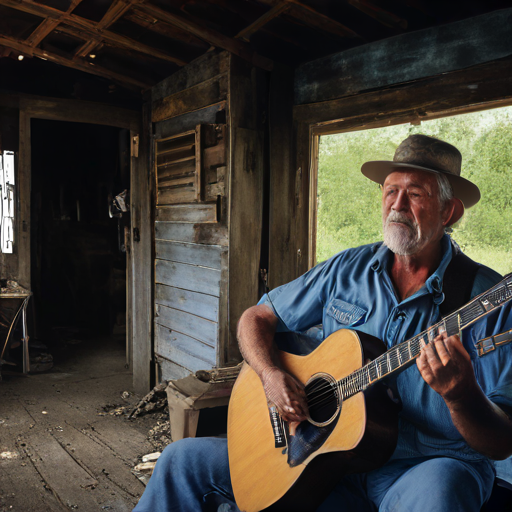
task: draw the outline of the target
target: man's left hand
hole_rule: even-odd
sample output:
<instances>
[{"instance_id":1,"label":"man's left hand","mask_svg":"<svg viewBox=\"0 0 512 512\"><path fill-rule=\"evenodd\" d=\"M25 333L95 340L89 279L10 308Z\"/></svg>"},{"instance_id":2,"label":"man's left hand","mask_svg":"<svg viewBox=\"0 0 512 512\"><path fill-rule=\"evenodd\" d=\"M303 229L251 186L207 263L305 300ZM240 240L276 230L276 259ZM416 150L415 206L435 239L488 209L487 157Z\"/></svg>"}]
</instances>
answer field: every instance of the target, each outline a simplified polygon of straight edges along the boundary
<instances>
[{"instance_id":1,"label":"man's left hand","mask_svg":"<svg viewBox=\"0 0 512 512\"><path fill-rule=\"evenodd\" d=\"M447 402L452 402L463 398L478 386L469 354L468 353L457 335L449 336L444 332L435 338L433 342L423 347L421 353L416 362L419 370L423 378L431 388L439 394Z\"/></svg>"}]
</instances>

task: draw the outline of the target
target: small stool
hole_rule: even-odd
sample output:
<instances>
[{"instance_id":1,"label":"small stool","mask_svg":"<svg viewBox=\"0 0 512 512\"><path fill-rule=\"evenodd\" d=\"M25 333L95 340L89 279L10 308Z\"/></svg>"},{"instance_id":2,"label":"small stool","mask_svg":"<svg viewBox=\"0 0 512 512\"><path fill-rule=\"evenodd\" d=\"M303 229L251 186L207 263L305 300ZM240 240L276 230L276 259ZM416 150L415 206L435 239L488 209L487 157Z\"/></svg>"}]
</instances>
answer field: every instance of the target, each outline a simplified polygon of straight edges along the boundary
<instances>
[{"instance_id":1,"label":"small stool","mask_svg":"<svg viewBox=\"0 0 512 512\"><path fill-rule=\"evenodd\" d=\"M218 382L205 382L199 379L195 375L191 375L185 378L169 382L166 390L168 401L171 430L171 435L173 442L188 437L195 437L199 418L199 413L201 409L223 406L228 404L235 378Z\"/></svg>"}]
</instances>

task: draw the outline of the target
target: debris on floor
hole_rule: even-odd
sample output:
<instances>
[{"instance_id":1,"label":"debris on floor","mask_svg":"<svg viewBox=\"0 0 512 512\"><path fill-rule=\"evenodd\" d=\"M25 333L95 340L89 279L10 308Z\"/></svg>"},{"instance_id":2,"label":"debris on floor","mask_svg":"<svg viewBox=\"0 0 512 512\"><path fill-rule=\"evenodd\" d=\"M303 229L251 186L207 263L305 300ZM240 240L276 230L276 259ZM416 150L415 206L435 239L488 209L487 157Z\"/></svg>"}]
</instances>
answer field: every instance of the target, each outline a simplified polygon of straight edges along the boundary
<instances>
[{"instance_id":1,"label":"debris on floor","mask_svg":"<svg viewBox=\"0 0 512 512\"><path fill-rule=\"evenodd\" d=\"M130 414L129 417L134 418L141 415L158 411L164 409L167 405L167 395L166 393L167 381L164 381L158 385L149 393L142 398Z\"/></svg>"},{"instance_id":2,"label":"debris on floor","mask_svg":"<svg viewBox=\"0 0 512 512\"><path fill-rule=\"evenodd\" d=\"M152 474L154 468L156 464L156 461L152 462L144 462L139 464L135 466L134 470L143 473Z\"/></svg>"},{"instance_id":3,"label":"debris on floor","mask_svg":"<svg viewBox=\"0 0 512 512\"><path fill-rule=\"evenodd\" d=\"M132 471L133 474L138 477L141 482L146 486L149 479L152 474L157 461L161 454L161 452L155 452L142 456L142 463L137 464Z\"/></svg>"},{"instance_id":4,"label":"debris on floor","mask_svg":"<svg viewBox=\"0 0 512 512\"><path fill-rule=\"evenodd\" d=\"M157 421L156 426L151 429L148 433L148 439L151 444L156 451L161 451L172 442L171 435L171 430L169 418L168 414L163 415L163 421Z\"/></svg>"},{"instance_id":5,"label":"debris on floor","mask_svg":"<svg viewBox=\"0 0 512 512\"><path fill-rule=\"evenodd\" d=\"M155 452L143 456L142 458L142 462L156 462L156 460L160 457L161 453L162 452Z\"/></svg>"}]
</instances>

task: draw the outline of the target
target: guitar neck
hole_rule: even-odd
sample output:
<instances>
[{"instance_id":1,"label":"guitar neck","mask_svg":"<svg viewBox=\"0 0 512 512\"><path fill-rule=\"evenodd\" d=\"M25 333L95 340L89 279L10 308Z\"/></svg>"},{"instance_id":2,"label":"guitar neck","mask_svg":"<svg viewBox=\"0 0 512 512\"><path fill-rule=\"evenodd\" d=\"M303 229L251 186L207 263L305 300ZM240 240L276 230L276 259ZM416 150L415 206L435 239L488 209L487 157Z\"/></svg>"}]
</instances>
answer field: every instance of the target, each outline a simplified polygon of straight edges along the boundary
<instances>
[{"instance_id":1,"label":"guitar neck","mask_svg":"<svg viewBox=\"0 0 512 512\"><path fill-rule=\"evenodd\" d=\"M480 295L476 297L464 306L444 318L436 324L410 339L395 346L366 365L337 382L342 398L346 399L357 393L365 390L374 384L409 367L420 354L421 347L430 343L442 332L446 332L450 336L461 333L464 329L492 311L508 302L512 297L512 274L509 274L499 283Z\"/></svg>"}]
</instances>

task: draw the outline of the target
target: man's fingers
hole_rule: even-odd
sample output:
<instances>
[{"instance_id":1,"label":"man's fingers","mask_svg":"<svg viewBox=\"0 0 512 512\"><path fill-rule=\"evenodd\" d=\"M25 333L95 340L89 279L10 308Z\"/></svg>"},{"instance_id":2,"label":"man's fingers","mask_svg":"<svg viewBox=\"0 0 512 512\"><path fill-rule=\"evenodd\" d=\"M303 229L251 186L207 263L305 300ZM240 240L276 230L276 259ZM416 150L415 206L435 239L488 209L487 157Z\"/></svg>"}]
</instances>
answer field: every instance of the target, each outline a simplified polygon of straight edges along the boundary
<instances>
[{"instance_id":1,"label":"man's fingers","mask_svg":"<svg viewBox=\"0 0 512 512\"><path fill-rule=\"evenodd\" d=\"M416 360L417 366L424 380L428 383L432 377L433 373L426 355L422 350L421 354Z\"/></svg>"},{"instance_id":2,"label":"man's fingers","mask_svg":"<svg viewBox=\"0 0 512 512\"><path fill-rule=\"evenodd\" d=\"M442 365L441 361L438 354L436 350L436 342L431 343L427 345L422 348L422 353L425 357L428 362L428 364L431 368L434 371Z\"/></svg>"},{"instance_id":3,"label":"man's fingers","mask_svg":"<svg viewBox=\"0 0 512 512\"><path fill-rule=\"evenodd\" d=\"M435 349L439 358L439 359L444 366L446 366L451 360L451 355L448 350L446 345L445 344L445 339L440 339L435 342Z\"/></svg>"}]
</instances>

